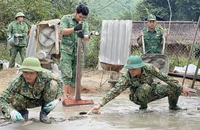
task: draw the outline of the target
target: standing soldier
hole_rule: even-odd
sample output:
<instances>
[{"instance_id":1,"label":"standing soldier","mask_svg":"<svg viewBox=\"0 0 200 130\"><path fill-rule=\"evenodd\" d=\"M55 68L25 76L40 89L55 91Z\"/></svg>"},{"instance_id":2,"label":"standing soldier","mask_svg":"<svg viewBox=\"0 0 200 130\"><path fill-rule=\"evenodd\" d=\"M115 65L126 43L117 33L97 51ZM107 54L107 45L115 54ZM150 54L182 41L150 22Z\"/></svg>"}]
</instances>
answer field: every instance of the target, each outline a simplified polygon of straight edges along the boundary
<instances>
[{"instance_id":1,"label":"standing soldier","mask_svg":"<svg viewBox=\"0 0 200 130\"><path fill-rule=\"evenodd\" d=\"M159 71L159 69L150 64L145 64L139 56L130 56L127 60L125 67L125 68L129 70L124 74L114 88L111 89L100 102L99 104L93 107L93 111L94 113L98 113L99 109L116 97L122 92L128 88L130 88L130 92L129 99L133 102L138 105L140 105L139 109L141 110L141 109L145 110L147 109L147 105L148 103L165 97L168 96L169 105L169 109L172 110L180 110L184 109L178 106L177 105L178 99L181 93L181 92L186 96L190 95L190 93L188 89L178 84L178 81ZM156 82L154 82L154 77L156 77L168 84L163 84Z\"/></svg>"},{"instance_id":2,"label":"standing soldier","mask_svg":"<svg viewBox=\"0 0 200 130\"><path fill-rule=\"evenodd\" d=\"M22 63L26 56L27 37L28 29L27 23L26 25L25 21L24 23L23 20L25 16L22 12L18 12L15 17L16 20L12 22L8 25L8 29L7 33L8 37L8 42L10 42L14 39L17 39L14 44L10 44L11 48L10 49L10 58L9 67L12 68L15 66L15 60L18 53L18 51L21 57Z\"/></svg>"},{"instance_id":3,"label":"standing soldier","mask_svg":"<svg viewBox=\"0 0 200 130\"><path fill-rule=\"evenodd\" d=\"M137 40L138 43L141 47L142 45L142 37L144 37L145 52L148 54L161 54L163 45L162 43L163 41L163 34L162 30L156 27L157 22L156 20L156 16L151 14L150 14L147 19L148 20L147 23L148 28L145 28L145 29L141 31L140 35ZM164 36L167 37L166 33Z\"/></svg>"},{"instance_id":4,"label":"standing soldier","mask_svg":"<svg viewBox=\"0 0 200 130\"><path fill-rule=\"evenodd\" d=\"M62 84L61 80L54 75L49 71L42 68L38 59L37 58L27 57L29 58L25 58L25 59L20 67L21 72L23 73L20 73L9 83L8 87L5 91L4 90L0 96L0 104L1 110L5 118L11 118L12 121L27 121L28 119L28 112L27 108L32 108L41 106L40 117L40 121L44 123L50 124L52 122L51 121L47 116L58 104L60 102L62 95Z\"/></svg>"},{"instance_id":5,"label":"standing soldier","mask_svg":"<svg viewBox=\"0 0 200 130\"><path fill-rule=\"evenodd\" d=\"M74 13L75 14L67 15L63 16L61 20L60 27L60 32L62 36L61 45L61 60L60 67L61 65L62 78L64 85L63 89L64 91L64 95L63 93L64 100L68 99L70 100L74 99L76 74L77 58L77 50L78 38L82 38L84 40L89 40L89 37L88 24L85 19L89 13L89 10L87 6L82 4L80 4L76 9Z\"/></svg>"}]
</instances>

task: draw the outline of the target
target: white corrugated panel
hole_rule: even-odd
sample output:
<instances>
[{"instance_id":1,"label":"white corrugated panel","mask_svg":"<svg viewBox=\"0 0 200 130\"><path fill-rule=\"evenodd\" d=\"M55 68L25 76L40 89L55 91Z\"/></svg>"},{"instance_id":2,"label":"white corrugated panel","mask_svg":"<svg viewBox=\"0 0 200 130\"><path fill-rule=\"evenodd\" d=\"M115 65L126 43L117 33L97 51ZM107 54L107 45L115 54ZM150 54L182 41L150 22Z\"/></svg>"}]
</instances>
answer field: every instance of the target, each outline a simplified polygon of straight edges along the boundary
<instances>
[{"instance_id":1,"label":"white corrugated panel","mask_svg":"<svg viewBox=\"0 0 200 130\"><path fill-rule=\"evenodd\" d=\"M119 65L123 65L127 62L126 61L130 54L131 32L132 34L132 21L130 20L103 20L102 23L101 42L100 48L99 61L102 62L109 64Z\"/></svg>"}]
</instances>

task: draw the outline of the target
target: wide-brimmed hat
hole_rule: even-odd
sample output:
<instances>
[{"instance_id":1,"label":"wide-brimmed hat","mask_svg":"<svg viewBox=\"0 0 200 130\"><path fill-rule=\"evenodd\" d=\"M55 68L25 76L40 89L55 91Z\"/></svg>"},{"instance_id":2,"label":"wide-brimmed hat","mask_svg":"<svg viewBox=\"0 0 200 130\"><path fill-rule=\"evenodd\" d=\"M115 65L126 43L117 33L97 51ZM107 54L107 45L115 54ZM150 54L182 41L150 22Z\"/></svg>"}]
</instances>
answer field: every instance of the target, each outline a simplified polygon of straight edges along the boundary
<instances>
[{"instance_id":1,"label":"wide-brimmed hat","mask_svg":"<svg viewBox=\"0 0 200 130\"><path fill-rule=\"evenodd\" d=\"M40 61L36 58L32 57L29 57L25 58L21 66L20 67L21 72L22 71L33 72L39 72L43 70L43 68L41 66Z\"/></svg>"},{"instance_id":2,"label":"wide-brimmed hat","mask_svg":"<svg viewBox=\"0 0 200 130\"><path fill-rule=\"evenodd\" d=\"M129 69L134 69L141 68L145 66L145 64L142 60L140 56L133 55L131 56L127 59L127 61L124 67L124 68Z\"/></svg>"}]
</instances>

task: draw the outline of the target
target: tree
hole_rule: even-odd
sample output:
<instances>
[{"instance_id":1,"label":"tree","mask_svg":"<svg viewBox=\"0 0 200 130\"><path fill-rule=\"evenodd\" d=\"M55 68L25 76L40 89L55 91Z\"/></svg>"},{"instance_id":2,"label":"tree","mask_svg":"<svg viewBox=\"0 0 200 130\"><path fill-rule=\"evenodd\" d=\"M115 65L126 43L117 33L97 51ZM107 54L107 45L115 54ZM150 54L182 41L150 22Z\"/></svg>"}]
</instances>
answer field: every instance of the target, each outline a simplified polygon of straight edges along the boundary
<instances>
[{"instance_id":1,"label":"tree","mask_svg":"<svg viewBox=\"0 0 200 130\"><path fill-rule=\"evenodd\" d=\"M180 20L189 21L193 20L197 21L200 14L200 1L198 0L169 0L171 6L172 12L173 15L172 20ZM166 20L168 20L170 15L169 7L168 5L168 1L166 0L144 0L139 4L138 4L136 9L137 11L137 13L140 17L142 19L147 16L148 13L152 13Z\"/></svg>"}]
</instances>

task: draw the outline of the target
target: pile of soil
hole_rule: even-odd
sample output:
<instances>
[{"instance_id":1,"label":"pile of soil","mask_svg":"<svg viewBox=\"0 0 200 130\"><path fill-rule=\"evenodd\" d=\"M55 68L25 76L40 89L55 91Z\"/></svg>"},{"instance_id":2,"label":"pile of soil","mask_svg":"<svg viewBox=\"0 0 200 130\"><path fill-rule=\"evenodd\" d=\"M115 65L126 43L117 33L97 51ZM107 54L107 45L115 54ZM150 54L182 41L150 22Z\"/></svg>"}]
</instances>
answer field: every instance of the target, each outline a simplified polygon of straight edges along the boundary
<instances>
[{"instance_id":1,"label":"pile of soil","mask_svg":"<svg viewBox=\"0 0 200 130\"><path fill-rule=\"evenodd\" d=\"M95 70L97 71L84 71L83 73L81 87L81 92L84 93L98 93L102 91L106 91L110 89L109 86L110 85L106 82L108 79L108 73L107 73L104 71L99 71ZM0 71L0 93L4 90L5 90L11 80L17 75L18 69L14 68L10 68Z\"/></svg>"},{"instance_id":2,"label":"pile of soil","mask_svg":"<svg viewBox=\"0 0 200 130\"><path fill-rule=\"evenodd\" d=\"M14 78L12 77L15 77L18 71L18 69L14 68L11 68L7 69L0 71L0 93L7 87L9 82Z\"/></svg>"}]
</instances>

